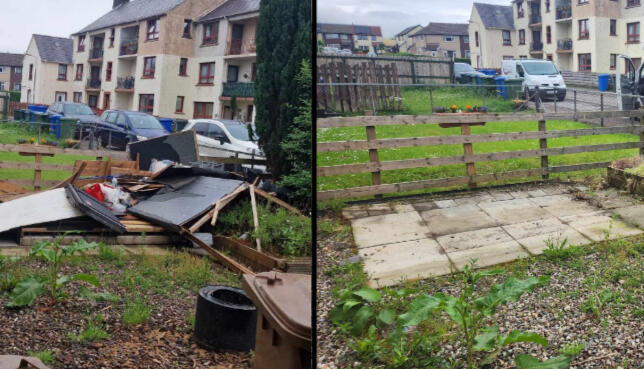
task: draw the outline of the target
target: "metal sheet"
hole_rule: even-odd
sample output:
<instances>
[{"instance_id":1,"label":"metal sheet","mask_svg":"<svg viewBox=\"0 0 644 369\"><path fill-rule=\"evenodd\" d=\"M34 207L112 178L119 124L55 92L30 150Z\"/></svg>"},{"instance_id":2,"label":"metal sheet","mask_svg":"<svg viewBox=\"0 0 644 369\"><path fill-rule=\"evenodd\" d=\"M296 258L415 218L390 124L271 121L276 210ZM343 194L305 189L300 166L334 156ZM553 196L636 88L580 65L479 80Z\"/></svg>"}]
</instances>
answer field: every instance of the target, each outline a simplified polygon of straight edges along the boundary
<instances>
[{"instance_id":1,"label":"metal sheet","mask_svg":"<svg viewBox=\"0 0 644 369\"><path fill-rule=\"evenodd\" d=\"M132 160L136 160L137 154L140 154L140 170L148 170L152 159L163 160L169 160L186 165L199 159L199 155L197 151L195 131L190 130L129 144L130 156Z\"/></svg>"},{"instance_id":2,"label":"metal sheet","mask_svg":"<svg viewBox=\"0 0 644 369\"><path fill-rule=\"evenodd\" d=\"M79 217L82 217L84 214L72 206L67 199L65 194L65 190L63 188L36 193L0 204L0 233L15 228L36 224Z\"/></svg>"},{"instance_id":3,"label":"metal sheet","mask_svg":"<svg viewBox=\"0 0 644 369\"><path fill-rule=\"evenodd\" d=\"M156 194L132 207L128 211L133 214L176 231L180 231L180 227L200 216L210 209L211 209L214 203L231 192L243 183L243 181L211 177L206 177L200 176L190 183L175 190Z\"/></svg>"}]
</instances>

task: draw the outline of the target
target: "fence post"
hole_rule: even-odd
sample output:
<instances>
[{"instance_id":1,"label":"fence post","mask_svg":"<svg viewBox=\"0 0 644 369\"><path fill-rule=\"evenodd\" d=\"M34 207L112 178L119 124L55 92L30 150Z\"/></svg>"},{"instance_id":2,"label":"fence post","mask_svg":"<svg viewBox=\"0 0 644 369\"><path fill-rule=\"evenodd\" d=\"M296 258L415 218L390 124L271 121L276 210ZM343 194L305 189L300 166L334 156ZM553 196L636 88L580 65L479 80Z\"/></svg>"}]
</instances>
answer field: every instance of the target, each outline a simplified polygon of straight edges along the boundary
<instances>
[{"instance_id":1,"label":"fence post","mask_svg":"<svg viewBox=\"0 0 644 369\"><path fill-rule=\"evenodd\" d=\"M41 185L42 171L39 167L34 170L34 190L36 191L40 191L41 189ZM41 154L36 153L38 154L35 154L35 161L36 165L41 164L42 162L42 158Z\"/></svg>"},{"instance_id":2,"label":"fence post","mask_svg":"<svg viewBox=\"0 0 644 369\"><path fill-rule=\"evenodd\" d=\"M548 168L549 167L548 160L548 155L541 155L541 168L545 170L545 173L542 174L542 179L549 179ZM538 123L538 128L539 132L546 133L546 121L541 119ZM539 143L541 150L547 150L547 138L540 138Z\"/></svg>"},{"instance_id":3,"label":"fence post","mask_svg":"<svg viewBox=\"0 0 644 369\"><path fill-rule=\"evenodd\" d=\"M644 131L640 131L640 145L644 145ZM644 146L640 146L639 153L640 156L644 156ZM644 119L644 116L641 116L639 117L640 121L640 125L641 127ZM633 117L633 121L635 120Z\"/></svg>"},{"instance_id":4,"label":"fence post","mask_svg":"<svg viewBox=\"0 0 644 369\"><path fill-rule=\"evenodd\" d=\"M375 126L366 126L367 141L372 141L376 140L376 135ZM369 157L371 163L379 163L379 157L377 149L369 149ZM381 185L381 174L380 170L372 172L372 185ZM373 116L375 112L366 109L365 114L367 116ZM382 195L374 195L378 199L382 198Z\"/></svg>"},{"instance_id":5,"label":"fence post","mask_svg":"<svg viewBox=\"0 0 644 369\"><path fill-rule=\"evenodd\" d=\"M415 65L413 60L410 60L410 64L412 79L412 84L416 84L417 82L416 80Z\"/></svg>"},{"instance_id":6,"label":"fence post","mask_svg":"<svg viewBox=\"0 0 644 369\"><path fill-rule=\"evenodd\" d=\"M474 188L478 185L474 181L473 176L477 175L476 174L476 170L474 162L469 162L467 157L473 155L473 147L472 143L463 143L464 152L466 167L466 173L469 178L468 185L469 188ZM471 128L469 124L461 124L461 135L466 136L471 134Z\"/></svg>"},{"instance_id":7,"label":"fence post","mask_svg":"<svg viewBox=\"0 0 644 369\"><path fill-rule=\"evenodd\" d=\"M554 91L554 100L553 98L554 106L554 111L556 114L557 110L557 99L558 101L557 93L557 89L555 86Z\"/></svg>"},{"instance_id":8,"label":"fence post","mask_svg":"<svg viewBox=\"0 0 644 369\"><path fill-rule=\"evenodd\" d=\"M534 100L535 98L535 107L537 112L540 112L541 106L541 101L540 97L539 88L537 85L535 88Z\"/></svg>"},{"instance_id":9,"label":"fence post","mask_svg":"<svg viewBox=\"0 0 644 369\"><path fill-rule=\"evenodd\" d=\"M433 107L433 93L431 85L429 88L430 102L430 112L432 113L434 112Z\"/></svg>"},{"instance_id":10,"label":"fence post","mask_svg":"<svg viewBox=\"0 0 644 369\"><path fill-rule=\"evenodd\" d=\"M604 97L603 92L600 92L600 111L604 112ZM600 122L601 127L605 126L604 125L604 118L602 115Z\"/></svg>"},{"instance_id":11,"label":"fence post","mask_svg":"<svg viewBox=\"0 0 644 369\"><path fill-rule=\"evenodd\" d=\"M573 100L574 104L574 113L576 114L577 112L577 89L573 90L573 94L574 98ZM575 118L574 120L577 121L576 115Z\"/></svg>"}]
</instances>

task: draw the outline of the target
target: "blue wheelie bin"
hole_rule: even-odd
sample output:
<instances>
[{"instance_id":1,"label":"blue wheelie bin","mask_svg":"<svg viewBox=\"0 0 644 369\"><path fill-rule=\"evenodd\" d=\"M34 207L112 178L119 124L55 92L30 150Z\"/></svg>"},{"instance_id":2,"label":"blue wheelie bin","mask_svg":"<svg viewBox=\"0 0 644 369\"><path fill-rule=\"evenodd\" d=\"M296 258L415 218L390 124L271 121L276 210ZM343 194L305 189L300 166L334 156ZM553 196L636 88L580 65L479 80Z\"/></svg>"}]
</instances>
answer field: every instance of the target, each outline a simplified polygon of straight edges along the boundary
<instances>
[{"instance_id":1,"label":"blue wheelie bin","mask_svg":"<svg viewBox=\"0 0 644 369\"><path fill-rule=\"evenodd\" d=\"M166 131L170 133L172 132L173 120L174 119L168 118L158 118L159 121Z\"/></svg>"},{"instance_id":2,"label":"blue wheelie bin","mask_svg":"<svg viewBox=\"0 0 644 369\"><path fill-rule=\"evenodd\" d=\"M608 74L599 74L598 77L598 85L599 91L607 91L609 88L610 75Z\"/></svg>"},{"instance_id":3,"label":"blue wheelie bin","mask_svg":"<svg viewBox=\"0 0 644 369\"><path fill-rule=\"evenodd\" d=\"M505 76L498 76L494 78L496 83L497 91L497 93L503 97L505 99L509 98L508 97L507 93L506 78Z\"/></svg>"},{"instance_id":4,"label":"blue wheelie bin","mask_svg":"<svg viewBox=\"0 0 644 369\"><path fill-rule=\"evenodd\" d=\"M56 139L60 139L61 133L61 115L53 114L49 116L50 124L51 122L50 129L50 133L55 135Z\"/></svg>"}]
</instances>

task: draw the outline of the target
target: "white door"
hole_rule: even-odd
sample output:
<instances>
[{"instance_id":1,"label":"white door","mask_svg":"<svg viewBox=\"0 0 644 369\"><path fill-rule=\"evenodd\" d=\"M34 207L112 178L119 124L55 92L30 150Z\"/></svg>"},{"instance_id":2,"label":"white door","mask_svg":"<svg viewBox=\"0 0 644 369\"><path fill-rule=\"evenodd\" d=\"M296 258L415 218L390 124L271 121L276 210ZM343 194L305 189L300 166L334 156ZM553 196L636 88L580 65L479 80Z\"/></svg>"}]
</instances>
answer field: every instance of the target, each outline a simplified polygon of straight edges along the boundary
<instances>
[{"instance_id":1,"label":"white door","mask_svg":"<svg viewBox=\"0 0 644 369\"><path fill-rule=\"evenodd\" d=\"M58 102L62 102L66 101L66 93L62 92L56 92L55 97L55 101Z\"/></svg>"}]
</instances>

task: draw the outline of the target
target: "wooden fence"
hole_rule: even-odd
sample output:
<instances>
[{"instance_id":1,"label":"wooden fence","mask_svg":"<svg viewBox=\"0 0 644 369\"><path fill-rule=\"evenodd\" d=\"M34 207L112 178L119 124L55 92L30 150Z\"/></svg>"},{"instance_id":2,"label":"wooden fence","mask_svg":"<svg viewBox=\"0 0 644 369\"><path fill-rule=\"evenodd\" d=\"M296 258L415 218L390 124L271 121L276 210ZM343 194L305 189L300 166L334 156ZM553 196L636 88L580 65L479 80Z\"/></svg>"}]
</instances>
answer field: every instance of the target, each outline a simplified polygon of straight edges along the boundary
<instances>
[{"instance_id":1,"label":"wooden fence","mask_svg":"<svg viewBox=\"0 0 644 369\"><path fill-rule=\"evenodd\" d=\"M383 194L444 187L467 185L474 187L479 183L529 177L540 176L545 179L549 174L607 167L611 162L598 162L559 166L548 166L548 156L557 155L639 148L640 155L644 155L644 125L628 125L582 129L546 131L546 120L575 120L623 117L644 117L644 111L606 111L602 112L503 114L436 114L424 116L413 115L405 116L372 116L321 118L317 120L317 128L356 127L366 127L367 140L353 141L317 142L317 152L324 152L354 150L369 150L370 162L330 166L317 167L317 175L321 177L325 176L371 172L373 185L367 186L317 192L317 200L379 195ZM465 176L422 180L411 182L383 184L381 180L381 171L448 165L465 164ZM465 155L388 161L379 161L378 149L461 144ZM386 125L415 125L418 124L437 124L443 127L461 127L461 135L381 139L376 139L376 127ZM629 142L549 148L547 140L553 138L610 134L623 133L639 134L640 142ZM541 166L537 168L484 174L476 174L475 163L480 162L531 157L541 157ZM538 131L470 135L470 126L501 121L538 121ZM527 139L539 139L539 149L474 154L472 143L512 141Z\"/></svg>"},{"instance_id":2,"label":"wooden fence","mask_svg":"<svg viewBox=\"0 0 644 369\"><path fill-rule=\"evenodd\" d=\"M391 85L399 83L396 64L392 63L383 66L365 62L350 65L341 61L330 61L325 64L318 65L318 79L320 83L332 84L330 85L317 85L317 107L326 111L345 112L356 112L375 109L389 111L401 111L400 87ZM386 84L389 86L380 86L332 85L336 83L367 84Z\"/></svg>"}]
</instances>

